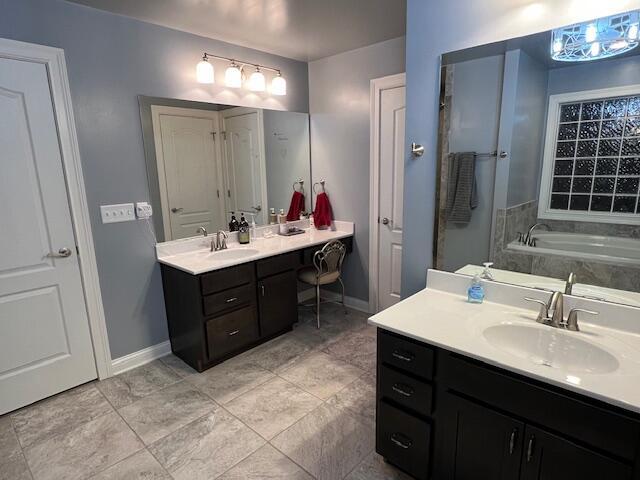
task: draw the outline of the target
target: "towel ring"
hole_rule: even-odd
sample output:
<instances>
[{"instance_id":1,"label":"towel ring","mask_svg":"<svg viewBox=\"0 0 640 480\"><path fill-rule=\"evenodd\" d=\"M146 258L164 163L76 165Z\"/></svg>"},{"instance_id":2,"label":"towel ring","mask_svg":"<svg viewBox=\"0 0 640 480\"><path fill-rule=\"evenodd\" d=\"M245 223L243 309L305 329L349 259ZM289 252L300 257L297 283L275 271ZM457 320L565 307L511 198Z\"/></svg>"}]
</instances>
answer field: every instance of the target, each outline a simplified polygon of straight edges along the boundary
<instances>
[{"instance_id":1,"label":"towel ring","mask_svg":"<svg viewBox=\"0 0 640 480\"><path fill-rule=\"evenodd\" d=\"M293 191L299 191L300 193L304 193L304 180L300 180L293 183ZM299 185L300 190L296 190L296 185Z\"/></svg>"},{"instance_id":2,"label":"towel ring","mask_svg":"<svg viewBox=\"0 0 640 480\"><path fill-rule=\"evenodd\" d=\"M325 193L325 182L326 181L322 180L319 182L314 183L312 187L313 191L316 195L320 193ZM321 191L320 192L316 191L316 186L319 185L321 189Z\"/></svg>"}]
</instances>

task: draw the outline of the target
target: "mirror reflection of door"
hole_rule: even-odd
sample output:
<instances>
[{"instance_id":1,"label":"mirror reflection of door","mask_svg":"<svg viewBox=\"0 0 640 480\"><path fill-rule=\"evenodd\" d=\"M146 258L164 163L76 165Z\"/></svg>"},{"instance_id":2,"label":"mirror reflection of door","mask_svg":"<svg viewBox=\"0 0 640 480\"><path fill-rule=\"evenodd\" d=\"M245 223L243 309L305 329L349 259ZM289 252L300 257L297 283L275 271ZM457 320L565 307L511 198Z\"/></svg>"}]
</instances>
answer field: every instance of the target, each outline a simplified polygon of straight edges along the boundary
<instances>
[{"instance_id":1,"label":"mirror reflection of door","mask_svg":"<svg viewBox=\"0 0 640 480\"><path fill-rule=\"evenodd\" d=\"M228 203L228 210L237 212L241 211L255 213L256 224L266 224L267 202L266 173L264 145L264 126L262 110L242 107L237 107L221 111L222 116L225 146L225 171L227 183L226 191Z\"/></svg>"},{"instance_id":2,"label":"mirror reflection of door","mask_svg":"<svg viewBox=\"0 0 640 480\"><path fill-rule=\"evenodd\" d=\"M162 106L152 106L152 113L164 230L166 240L190 237L194 236L198 227L203 226L210 232L225 228L224 202L222 192L223 188L220 161L220 150L216 144L216 134L219 130L219 112Z\"/></svg>"}]
</instances>

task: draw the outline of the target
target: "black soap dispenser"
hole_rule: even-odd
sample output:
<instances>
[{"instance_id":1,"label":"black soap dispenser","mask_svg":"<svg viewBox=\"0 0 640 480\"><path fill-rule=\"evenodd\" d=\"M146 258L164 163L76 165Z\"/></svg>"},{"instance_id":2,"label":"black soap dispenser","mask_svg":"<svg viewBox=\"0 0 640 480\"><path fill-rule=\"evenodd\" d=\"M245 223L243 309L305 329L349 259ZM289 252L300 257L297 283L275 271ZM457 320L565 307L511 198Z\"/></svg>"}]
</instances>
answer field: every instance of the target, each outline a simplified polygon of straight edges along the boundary
<instances>
[{"instance_id":1,"label":"black soap dispenser","mask_svg":"<svg viewBox=\"0 0 640 480\"><path fill-rule=\"evenodd\" d=\"M229 231L231 232L238 231L239 229L239 224L235 216L235 212L231 212L231 220L229 223Z\"/></svg>"},{"instance_id":2,"label":"black soap dispenser","mask_svg":"<svg viewBox=\"0 0 640 480\"><path fill-rule=\"evenodd\" d=\"M248 223L242 214L238 229L238 240L240 244L246 244L250 243L250 228Z\"/></svg>"}]
</instances>

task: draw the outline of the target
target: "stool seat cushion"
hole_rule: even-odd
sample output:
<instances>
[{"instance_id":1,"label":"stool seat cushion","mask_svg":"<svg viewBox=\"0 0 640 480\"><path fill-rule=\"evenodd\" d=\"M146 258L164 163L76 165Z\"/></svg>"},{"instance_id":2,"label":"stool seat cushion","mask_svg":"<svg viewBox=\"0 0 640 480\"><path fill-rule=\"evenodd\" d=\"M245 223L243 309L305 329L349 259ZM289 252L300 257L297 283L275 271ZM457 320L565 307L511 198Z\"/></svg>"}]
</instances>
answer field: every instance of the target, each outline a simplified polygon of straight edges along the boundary
<instances>
[{"instance_id":1,"label":"stool seat cushion","mask_svg":"<svg viewBox=\"0 0 640 480\"><path fill-rule=\"evenodd\" d=\"M327 272L327 273L322 274L318 279L317 275L317 271L315 267L305 267L300 269L298 273L298 279L303 282L312 285L323 285L333 283L337 281L340 275L340 271Z\"/></svg>"}]
</instances>

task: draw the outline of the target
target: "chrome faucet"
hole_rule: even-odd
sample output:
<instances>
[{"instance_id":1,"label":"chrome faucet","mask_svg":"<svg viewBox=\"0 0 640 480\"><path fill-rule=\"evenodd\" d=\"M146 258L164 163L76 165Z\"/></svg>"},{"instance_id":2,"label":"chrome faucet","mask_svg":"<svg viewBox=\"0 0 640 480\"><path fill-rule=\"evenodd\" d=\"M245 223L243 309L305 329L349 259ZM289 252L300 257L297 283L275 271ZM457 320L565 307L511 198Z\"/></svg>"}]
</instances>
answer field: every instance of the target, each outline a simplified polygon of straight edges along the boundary
<instances>
[{"instance_id":1,"label":"chrome faucet","mask_svg":"<svg viewBox=\"0 0 640 480\"><path fill-rule=\"evenodd\" d=\"M598 312L577 308L571 309L566 321L564 319L564 298L561 292L555 291L551 296L548 302L532 298L525 297L525 300L537 303L541 305L540 312L536 320L539 323L556 328L561 328L572 331L579 331L578 320L578 313L581 312L593 315L598 315Z\"/></svg>"},{"instance_id":2,"label":"chrome faucet","mask_svg":"<svg viewBox=\"0 0 640 480\"><path fill-rule=\"evenodd\" d=\"M227 240L227 234L223 230L219 230L211 241L211 245L210 252L217 251L227 249L226 238Z\"/></svg>"},{"instance_id":3,"label":"chrome faucet","mask_svg":"<svg viewBox=\"0 0 640 480\"><path fill-rule=\"evenodd\" d=\"M576 274L573 272L571 272L568 277L565 287L565 292L563 292L567 295L571 295L573 287L577 280Z\"/></svg>"},{"instance_id":4,"label":"chrome faucet","mask_svg":"<svg viewBox=\"0 0 640 480\"><path fill-rule=\"evenodd\" d=\"M197 234L202 233L204 237L207 237L208 233L205 227L204 226L200 226L196 231Z\"/></svg>"},{"instance_id":5,"label":"chrome faucet","mask_svg":"<svg viewBox=\"0 0 640 480\"><path fill-rule=\"evenodd\" d=\"M522 240L522 244L529 246L535 246L535 240L532 236L533 233L536 228L540 227L544 227L548 229L548 230L552 230L550 226L544 223L536 223L530 227L527 233Z\"/></svg>"}]
</instances>

